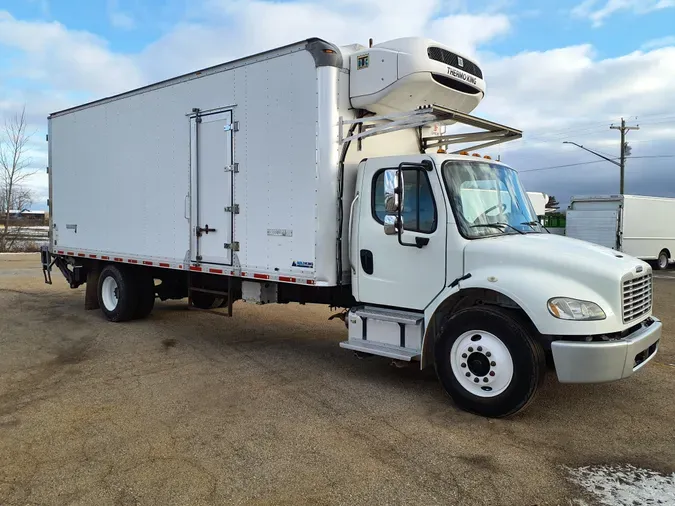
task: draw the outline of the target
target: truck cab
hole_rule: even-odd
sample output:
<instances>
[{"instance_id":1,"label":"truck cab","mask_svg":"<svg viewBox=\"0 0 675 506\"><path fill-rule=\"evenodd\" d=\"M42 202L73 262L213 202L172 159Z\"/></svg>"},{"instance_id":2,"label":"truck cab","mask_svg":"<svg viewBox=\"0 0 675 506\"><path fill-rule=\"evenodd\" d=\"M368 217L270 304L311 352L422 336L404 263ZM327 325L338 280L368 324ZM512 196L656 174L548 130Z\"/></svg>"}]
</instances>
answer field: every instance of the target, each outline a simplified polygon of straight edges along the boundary
<instances>
[{"instance_id":1,"label":"truck cab","mask_svg":"<svg viewBox=\"0 0 675 506\"><path fill-rule=\"evenodd\" d=\"M399 361L420 360L422 368L434 363L442 383L458 404L467 410L489 416L503 416L519 410L532 400L546 368L546 355L551 356L559 381L566 383L608 382L628 377L652 359L658 348L662 325L652 314L652 273L649 264L600 246L548 233L542 228L514 168L486 157L439 153L410 156L367 158L359 164L354 198L350 206L349 251L353 295L358 304L347 313L349 337L341 346L361 353L383 355Z\"/></svg>"}]
</instances>

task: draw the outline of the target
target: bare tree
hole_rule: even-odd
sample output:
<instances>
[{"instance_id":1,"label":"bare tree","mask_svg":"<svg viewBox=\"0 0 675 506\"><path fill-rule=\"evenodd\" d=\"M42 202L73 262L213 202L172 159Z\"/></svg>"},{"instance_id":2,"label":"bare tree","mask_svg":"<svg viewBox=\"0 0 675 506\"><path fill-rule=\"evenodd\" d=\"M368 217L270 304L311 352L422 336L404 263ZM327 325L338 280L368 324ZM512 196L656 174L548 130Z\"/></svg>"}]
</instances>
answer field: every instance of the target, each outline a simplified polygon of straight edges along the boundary
<instances>
[{"instance_id":1,"label":"bare tree","mask_svg":"<svg viewBox=\"0 0 675 506\"><path fill-rule=\"evenodd\" d=\"M27 131L27 120L24 106L21 112L13 115L5 120L4 125L0 133L0 218L2 225L0 232L0 251L9 251L21 236L21 228L10 228L11 216L11 209L22 211L32 204L33 197L32 192L25 184L28 178L37 172L31 169L31 160L28 154L28 145L31 135Z\"/></svg>"}]
</instances>

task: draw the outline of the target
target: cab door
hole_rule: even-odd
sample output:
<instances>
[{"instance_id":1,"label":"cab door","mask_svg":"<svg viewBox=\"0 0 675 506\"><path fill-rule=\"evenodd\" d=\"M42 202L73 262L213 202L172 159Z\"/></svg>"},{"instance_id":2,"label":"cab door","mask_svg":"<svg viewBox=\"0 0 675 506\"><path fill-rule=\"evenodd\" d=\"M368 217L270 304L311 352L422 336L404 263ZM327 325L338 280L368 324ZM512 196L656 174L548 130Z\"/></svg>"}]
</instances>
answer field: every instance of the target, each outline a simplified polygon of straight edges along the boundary
<instances>
[{"instance_id":1,"label":"cab door","mask_svg":"<svg viewBox=\"0 0 675 506\"><path fill-rule=\"evenodd\" d=\"M423 310L444 288L446 283L446 222L447 210L440 180L430 157L418 157L370 159L361 164L359 178L359 196L355 203L358 213L354 233L357 244L352 244L351 257L353 273L357 278L354 289L356 299L363 303L407 309ZM402 162L407 163L401 170L404 191L402 212L403 230L401 235L385 235L385 178L387 170L398 169ZM419 164L425 159L426 167Z\"/></svg>"}]
</instances>

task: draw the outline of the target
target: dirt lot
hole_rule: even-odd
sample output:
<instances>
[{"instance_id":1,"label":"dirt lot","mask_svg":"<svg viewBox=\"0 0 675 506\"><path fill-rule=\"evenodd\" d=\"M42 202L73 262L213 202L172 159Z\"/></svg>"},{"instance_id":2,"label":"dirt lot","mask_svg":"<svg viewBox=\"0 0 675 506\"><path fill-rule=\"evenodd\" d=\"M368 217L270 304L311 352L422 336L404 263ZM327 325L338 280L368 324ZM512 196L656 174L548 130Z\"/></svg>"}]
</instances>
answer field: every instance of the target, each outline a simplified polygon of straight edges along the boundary
<instances>
[{"instance_id":1,"label":"dirt lot","mask_svg":"<svg viewBox=\"0 0 675 506\"><path fill-rule=\"evenodd\" d=\"M632 464L667 476L675 471L675 314L675 279L656 279L656 314L663 318L666 330L659 356L645 369L629 380L605 385L561 386L550 377L531 409L509 420L487 420L460 411L446 398L433 374L391 367L386 359L359 360L337 346L345 333L341 323L326 321L331 312L322 307L236 305L233 320L186 310L182 303L159 303L150 319L129 324L107 324L98 311L84 312L82 290L69 290L57 272L53 287L42 284L38 255L1 255L0 260L0 505L267 504L488 504L493 505L598 504L598 497L572 483L567 467Z\"/></svg>"}]
</instances>

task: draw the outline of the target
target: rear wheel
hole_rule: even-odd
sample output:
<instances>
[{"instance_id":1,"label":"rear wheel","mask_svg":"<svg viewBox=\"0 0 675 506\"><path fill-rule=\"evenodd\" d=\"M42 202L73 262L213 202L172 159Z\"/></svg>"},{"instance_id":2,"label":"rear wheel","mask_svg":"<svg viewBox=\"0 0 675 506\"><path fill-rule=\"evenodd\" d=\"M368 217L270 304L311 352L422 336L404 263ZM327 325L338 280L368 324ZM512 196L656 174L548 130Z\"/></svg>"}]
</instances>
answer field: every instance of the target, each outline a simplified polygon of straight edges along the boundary
<instances>
[{"instance_id":1,"label":"rear wheel","mask_svg":"<svg viewBox=\"0 0 675 506\"><path fill-rule=\"evenodd\" d=\"M668 251L664 250L659 253L659 254L657 262L657 266L659 270L664 270L668 268L669 262L669 256Z\"/></svg>"},{"instance_id":2,"label":"rear wheel","mask_svg":"<svg viewBox=\"0 0 675 506\"><path fill-rule=\"evenodd\" d=\"M442 385L458 406L470 412L489 417L502 417L514 414L523 409L531 402L543 380L546 368L545 354L543 348L534 338L528 326L502 308L472 307L461 311L446 320L435 346L436 370Z\"/></svg>"},{"instance_id":3,"label":"rear wheel","mask_svg":"<svg viewBox=\"0 0 675 506\"><path fill-rule=\"evenodd\" d=\"M136 279L136 286L138 297L138 301L133 318L136 319L144 319L151 313L154 307L155 297L155 290L154 279L149 275L142 275Z\"/></svg>"},{"instance_id":4,"label":"rear wheel","mask_svg":"<svg viewBox=\"0 0 675 506\"><path fill-rule=\"evenodd\" d=\"M98 298L100 307L104 315L109 321L118 322L127 321L132 319L138 303L138 295L135 289L132 276L129 270L121 266L109 265L102 269L99 279L98 290Z\"/></svg>"}]
</instances>

